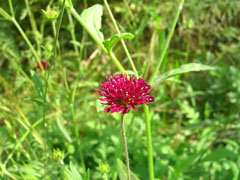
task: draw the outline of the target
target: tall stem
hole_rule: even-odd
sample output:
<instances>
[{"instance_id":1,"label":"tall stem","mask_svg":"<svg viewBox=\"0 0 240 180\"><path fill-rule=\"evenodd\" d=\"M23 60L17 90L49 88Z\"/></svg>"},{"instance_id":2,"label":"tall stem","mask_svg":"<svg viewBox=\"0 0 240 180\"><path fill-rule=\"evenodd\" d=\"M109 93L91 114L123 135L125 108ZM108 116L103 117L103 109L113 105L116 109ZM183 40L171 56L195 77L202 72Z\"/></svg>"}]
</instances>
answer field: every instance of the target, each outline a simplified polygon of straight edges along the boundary
<instances>
[{"instance_id":1,"label":"tall stem","mask_svg":"<svg viewBox=\"0 0 240 180\"><path fill-rule=\"evenodd\" d=\"M124 147L125 154L125 158L127 170L127 180L130 180L130 170L129 159L128 154L127 143L125 129L124 122L124 118L125 117L121 116L121 122L122 132Z\"/></svg>"},{"instance_id":2,"label":"tall stem","mask_svg":"<svg viewBox=\"0 0 240 180\"><path fill-rule=\"evenodd\" d=\"M148 157L148 164L149 178L150 180L154 180L154 168L153 163L152 148L151 131L151 122L149 112L149 107L145 104L144 103L144 108L146 124L147 141Z\"/></svg>"}]
</instances>

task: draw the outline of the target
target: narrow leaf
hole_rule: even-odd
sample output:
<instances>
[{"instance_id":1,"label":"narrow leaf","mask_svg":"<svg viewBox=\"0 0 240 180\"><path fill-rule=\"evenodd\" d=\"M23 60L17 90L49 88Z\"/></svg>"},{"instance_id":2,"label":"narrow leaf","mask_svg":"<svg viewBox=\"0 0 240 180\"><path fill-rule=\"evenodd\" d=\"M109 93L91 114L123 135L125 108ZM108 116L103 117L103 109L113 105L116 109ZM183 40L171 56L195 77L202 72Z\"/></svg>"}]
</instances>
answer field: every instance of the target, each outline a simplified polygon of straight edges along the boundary
<instances>
[{"instance_id":1,"label":"narrow leaf","mask_svg":"<svg viewBox=\"0 0 240 180\"><path fill-rule=\"evenodd\" d=\"M3 9L0 7L0 13L5 19L10 20L11 20L11 16Z\"/></svg>"},{"instance_id":2,"label":"narrow leaf","mask_svg":"<svg viewBox=\"0 0 240 180\"><path fill-rule=\"evenodd\" d=\"M30 72L32 77L33 83L34 81L35 89L36 89L40 99L41 97L42 99L43 93L43 88L42 84L40 80L36 74L35 71L31 70Z\"/></svg>"},{"instance_id":3,"label":"narrow leaf","mask_svg":"<svg viewBox=\"0 0 240 180\"><path fill-rule=\"evenodd\" d=\"M68 132L64 125L63 121L59 116L57 119L57 124L59 129L63 135L69 143L72 143L72 141L71 137Z\"/></svg>"},{"instance_id":4,"label":"narrow leaf","mask_svg":"<svg viewBox=\"0 0 240 180\"><path fill-rule=\"evenodd\" d=\"M216 69L217 68L206 65L194 63L191 63L183 65L178 68L171 70L163 74L159 77L155 78L153 82L153 86L157 86L156 85L161 83L169 78L173 76L177 76L176 75L190 72L199 71L216 70Z\"/></svg>"}]
</instances>

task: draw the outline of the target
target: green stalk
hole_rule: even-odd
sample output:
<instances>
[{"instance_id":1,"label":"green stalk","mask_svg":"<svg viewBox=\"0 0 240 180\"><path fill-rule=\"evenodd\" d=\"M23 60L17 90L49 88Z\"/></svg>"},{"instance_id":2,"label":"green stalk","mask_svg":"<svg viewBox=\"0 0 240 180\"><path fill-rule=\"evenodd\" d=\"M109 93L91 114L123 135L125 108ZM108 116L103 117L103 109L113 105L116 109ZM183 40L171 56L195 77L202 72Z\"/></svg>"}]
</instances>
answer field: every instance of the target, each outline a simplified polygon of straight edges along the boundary
<instances>
[{"instance_id":1,"label":"green stalk","mask_svg":"<svg viewBox=\"0 0 240 180\"><path fill-rule=\"evenodd\" d=\"M146 122L146 128L148 143L148 158L149 174L149 178L150 180L154 180L154 170L152 153L152 149L151 134L151 124L150 120L149 109L147 105L144 105L144 109ZM183 6L184 0L180 0L179 6L175 16L174 19L172 26L168 35L167 40L164 46L163 51L161 55L158 63L156 68L149 81L150 86L151 85L158 72L164 58L166 51L168 47L174 31L179 16Z\"/></svg>"},{"instance_id":2,"label":"green stalk","mask_svg":"<svg viewBox=\"0 0 240 180\"><path fill-rule=\"evenodd\" d=\"M150 180L154 180L154 167L153 163L152 148L151 131L151 121L150 117L149 108L145 103L144 105L144 110L145 114L146 126L147 142L148 158L148 168L149 178Z\"/></svg>"},{"instance_id":3,"label":"green stalk","mask_svg":"<svg viewBox=\"0 0 240 180\"><path fill-rule=\"evenodd\" d=\"M155 77L156 77L159 70L163 61L165 55L169 45L171 39L176 25L181 11L183 7L184 0L180 0L180 1L176 14L174 18L173 23L171 27L170 31L168 35L167 40L165 44L162 52L157 65L149 81L149 84L152 84L153 81Z\"/></svg>"},{"instance_id":4,"label":"green stalk","mask_svg":"<svg viewBox=\"0 0 240 180\"><path fill-rule=\"evenodd\" d=\"M121 40L122 45L127 56L129 60L135 75L137 79L139 78L138 73L131 57L127 47L124 41L124 40L121 39L120 42ZM118 27L115 19L108 4L107 0L103 0L105 5L106 5L108 11L112 21L116 30L118 34L122 34L121 33Z\"/></svg>"}]
</instances>

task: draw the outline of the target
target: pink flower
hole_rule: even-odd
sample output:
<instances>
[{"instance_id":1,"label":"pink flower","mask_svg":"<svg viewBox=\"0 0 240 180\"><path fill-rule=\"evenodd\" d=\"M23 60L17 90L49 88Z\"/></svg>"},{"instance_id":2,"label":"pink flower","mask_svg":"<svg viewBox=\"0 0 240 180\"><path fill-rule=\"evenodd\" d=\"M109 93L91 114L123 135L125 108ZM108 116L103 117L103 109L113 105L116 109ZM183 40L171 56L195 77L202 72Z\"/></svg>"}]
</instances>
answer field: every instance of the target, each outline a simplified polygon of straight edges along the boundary
<instances>
[{"instance_id":1,"label":"pink flower","mask_svg":"<svg viewBox=\"0 0 240 180\"><path fill-rule=\"evenodd\" d=\"M41 61L42 66L44 70L49 70L49 65L47 65L47 64L45 61ZM37 62L37 67L36 68L41 70L40 64Z\"/></svg>"},{"instance_id":2,"label":"pink flower","mask_svg":"<svg viewBox=\"0 0 240 180\"><path fill-rule=\"evenodd\" d=\"M150 93L151 86L146 83L143 79L138 79L137 81L133 75L131 75L128 78L126 74L118 74L113 77L111 76L109 80L106 82L101 82L102 85L101 90L104 92L97 91L98 95L105 96L105 98L100 98L100 101L105 101L104 105L108 105L110 107L105 108L104 111L113 113L116 112L122 112L122 116L128 112L132 108L138 111L138 110L135 106L142 104L145 104L149 106L148 102L152 102L154 101L154 97L150 96L149 97Z\"/></svg>"}]
</instances>

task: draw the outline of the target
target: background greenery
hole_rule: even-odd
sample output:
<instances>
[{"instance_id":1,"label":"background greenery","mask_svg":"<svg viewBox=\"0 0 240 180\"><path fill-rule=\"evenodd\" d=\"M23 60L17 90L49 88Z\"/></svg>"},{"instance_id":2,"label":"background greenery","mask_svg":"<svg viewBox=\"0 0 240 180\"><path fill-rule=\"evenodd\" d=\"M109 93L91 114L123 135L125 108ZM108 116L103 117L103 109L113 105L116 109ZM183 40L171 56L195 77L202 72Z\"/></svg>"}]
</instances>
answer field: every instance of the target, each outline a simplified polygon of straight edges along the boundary
<instances>
[{"instance_id":1,"label":"background greenery","mask_svg":"<svg viewBox=\"0 0 240 180\"><path fill-rule=\"evenodd\" d=\"M43 126L42 115L42 102L39 98L40 88L44 78L40 70L36 70L36 60L25 41L19 33L14 24L0 16L0 168L0 178L5 179L73 179L72 174L81 179L79 172L84 180L90 172L90 179L102 179L102 174L98 164L108 163L110 167L108 175L109 179L115 179L125 180L123 147L121 135L120 118L119 114L108 114L104 112L99 104L96 90L100 89L100 82L104 81L107 76L119 72L110 59L97 46L77 22L72 19L75 30L76 41L72 35L72 27L67 12L65 11L59 37L59 48L53 68L50 74L48 94L47 93L46 127ZM178 75L159 85L153 86L152 93L155 97L155 102L150 105L152 129L153 154L155 173L155 178L162 179L221 180L240 179L239 171L240 167L240 115L239 111L240 87L240 23L239 19L240 2L232 0L190 0L186 1L161 70L159 74L178 67L186 63L194 62L219 67L216 71L203 72ZM152 72L159 57L178 4L178 0L146 1L134 0L130 1L108 1L122 32L130 32L135 35L134 39L125 41L141 77L147 80ZM23 29L36 49L41 53L41 60L49 61L53 47L54 35L52 23L45 19L41 9L45 9L50 2L46 0L30 0L30 9L35 18L38 31L37 34L32 26L27 9L24 2L13 0L13 7L16 19ZM132 179L148 179L147 168L147 147L143 109L141 106L140 113L133 111L125 116L131 169L135 175ZM116 32L108 13L104 7L101 30L105 38L109 38ZM81 163L81 151L78 147L73 121L72 106L74 110L85 164L89 172L85 173ZM114 52L125 68L131 70L124 51L120 43L114 47ZM83 3L88 7L97 3L102 4L102 1L93 1L83 2L79 0L74 0L74 7L80 13L84 10ZM54 156L58 147L65 154L63 162L59 163ZM0 7L10 13L8 1L0 1ZM76 88L75 98L72 105L71 98L75 89ZM59 3L51 1L52 5L61 7ZM147 67L147 61L151 61L150 66ZM148 74L142 73L148 68ZM47 137L47 148L44 142Z\"/></svg>"}]
</instances>

